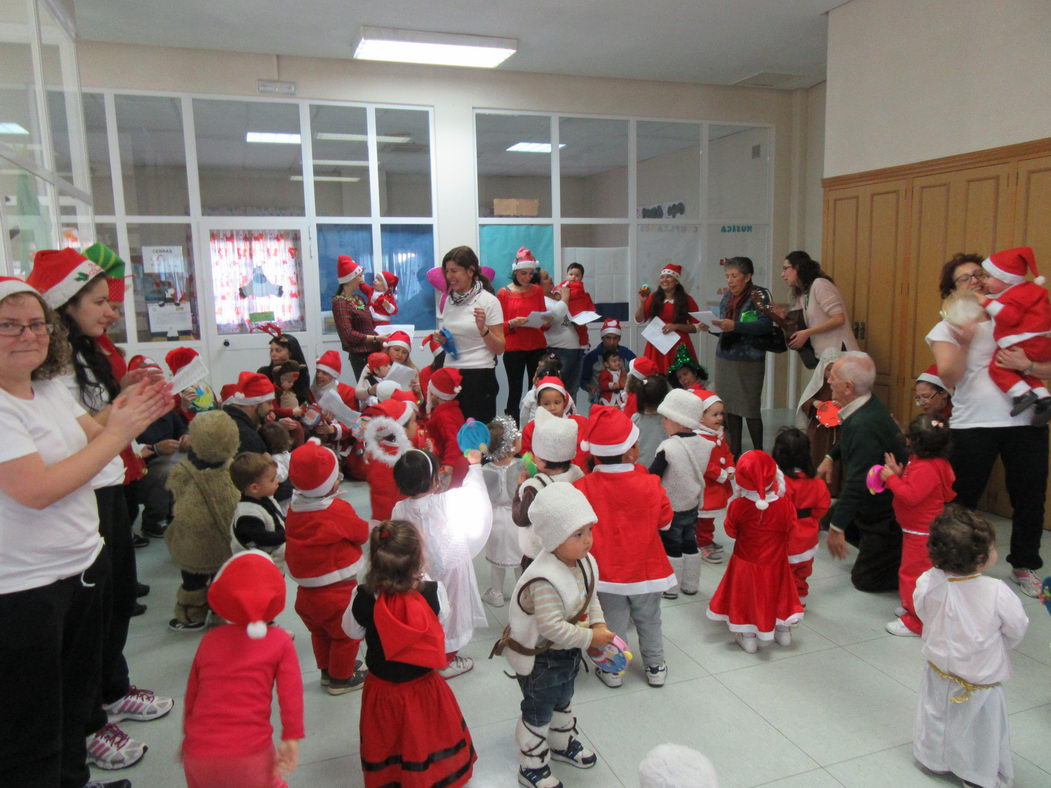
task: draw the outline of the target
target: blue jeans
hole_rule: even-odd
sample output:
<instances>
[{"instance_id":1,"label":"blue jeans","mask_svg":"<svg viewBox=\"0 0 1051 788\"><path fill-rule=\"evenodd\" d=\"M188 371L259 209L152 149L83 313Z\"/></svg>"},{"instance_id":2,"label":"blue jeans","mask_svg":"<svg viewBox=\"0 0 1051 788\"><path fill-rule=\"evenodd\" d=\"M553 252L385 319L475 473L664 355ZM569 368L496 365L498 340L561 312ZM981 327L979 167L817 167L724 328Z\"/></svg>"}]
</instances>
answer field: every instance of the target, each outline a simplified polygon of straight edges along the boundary
<instances>
[{"instance_id":1,"label":"blue jeans","mask_svg":"<svg viewBox=\"0 0 1051 788\"><path fill-rule=\"evenodd\" d=\"M669 529L659 532L667 556L677 557L698 553L696 534L697 507L689 510L674 513Z\"/></svg>"},{"instance_id":2,"label":"blue jeans","mask_svg":"<svg viewBox=\"0 0 1051 788\"><path fill-rule=\"evenodd\" d=\"M523 720L531 726L540 727L550 725L555 709L565 709L569 707L573 696L575 679L579 669L582 654L579 649L564 650L560 649L551 649L536 655L533 668L529 676L517 676L523 695L523 699L520 706Z\"/></svg>"},{"instance_id":3,"label":"blue jeans","mask_svg":"<svg viewBox=\"0 0 1051 788\"><path fill-rule=\"evenodd\" d=\"M572 349L549 347L548 351L554 353L562 363L562 380L568 392L575 400L580 381L584 352L583 348Z\"/></svg>"}]
</instances>

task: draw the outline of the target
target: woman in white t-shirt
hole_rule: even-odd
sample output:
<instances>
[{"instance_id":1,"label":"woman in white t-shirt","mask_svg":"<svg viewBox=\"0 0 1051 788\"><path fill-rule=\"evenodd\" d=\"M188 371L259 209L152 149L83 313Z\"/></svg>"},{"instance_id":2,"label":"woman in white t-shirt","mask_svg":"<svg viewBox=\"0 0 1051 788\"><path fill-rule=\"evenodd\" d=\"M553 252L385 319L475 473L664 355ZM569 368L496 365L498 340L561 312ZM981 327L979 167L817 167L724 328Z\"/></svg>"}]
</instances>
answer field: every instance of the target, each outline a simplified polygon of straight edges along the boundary
<instances>
[{"instance_id":1,"label":"woman in white t-shirt","mask_svg":"<svg viewBox=\"0 0 1051 788\"><path fill-rule=\"evenodd\" d=\"M88 415L56 377L69 358L69 348L59 319L35 290L16 278L0 279L0 563L0 629L7 635L0 640L0 696L5 700L0 733L5 743L0 760L0 785L86 785L90 779L84 731L97 702L102 642L103 592L109 575L108 554L103 551L92 479L137 435L173 406L169 386L160 382L137 387L115 401L105 428Z\"/></svg>"},{"instance_id":2,"label":"woman in white t-shirt","mask_svg":"<svg viewBox=\"0 0 1051 788\"><path fill-rule=\"evenodd\" d=\"M954 486L958 502L973 510L982 494L997 456L1001 458L1005 471L1007 487L1013 510L1011 542L1007 560L1013 568L1011 578L1027 596L1039 596L1042 579L1036 571L1043 566L1039 551L1043 525L1045 492L1048 474L1048 428L1031 426L1031 411L1011 417L1011 398L999 389L988 374L988 367L997 350L991 320L980 322L971 330L957 328L943 320L934 326L926 337L935 358L939 376L948 387L955 387L950 425L953 445L951 461L956 477ZM981 255L956 254L943 268L940 283L941 296L946 297L955 290L970 290L983 293L984 274Z\"/></svg>"},{"instance_id":3,"label":"woman in white t-shirt","mask_svg":"<svg viewBox=\"0 0 1051 788\"><path fill-rule=\"evenodd\" d=\"M487 277L481 272L477 255L468 246L460 246L448 251L441 262L449 296L439 313L439 328L449 331L456 353L455 358L444 335L436 331L434 338L446 348L445 366L458 369L462 376L462 388L458 398L464 417L487 423L495 417L499 385L495 373L496 357L504 351L503 311Z\"/></svg>"}]
</instances>

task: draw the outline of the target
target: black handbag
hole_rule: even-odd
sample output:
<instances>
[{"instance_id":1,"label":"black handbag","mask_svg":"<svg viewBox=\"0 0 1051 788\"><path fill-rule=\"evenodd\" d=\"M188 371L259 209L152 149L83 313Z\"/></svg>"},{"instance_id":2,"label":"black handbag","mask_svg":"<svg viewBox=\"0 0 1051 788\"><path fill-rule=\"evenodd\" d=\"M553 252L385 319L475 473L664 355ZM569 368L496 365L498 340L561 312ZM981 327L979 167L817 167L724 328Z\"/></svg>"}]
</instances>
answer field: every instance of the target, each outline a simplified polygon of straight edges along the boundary
<instances>
[{"instance_id":1,"label":"black handbag","mask_svg":"<svg viewBox=\"0 0 1051 788\"><path fill-rule=\"evenodd\" d=\"M785 331L781 327L777 316L772 309L767 292L757 287L752 288L751 299L757 310L766 317L772 320L774 325L768 334L751 337L751 344L759 350L780 354L788 350Z\"/></svg>"}]
</instances>

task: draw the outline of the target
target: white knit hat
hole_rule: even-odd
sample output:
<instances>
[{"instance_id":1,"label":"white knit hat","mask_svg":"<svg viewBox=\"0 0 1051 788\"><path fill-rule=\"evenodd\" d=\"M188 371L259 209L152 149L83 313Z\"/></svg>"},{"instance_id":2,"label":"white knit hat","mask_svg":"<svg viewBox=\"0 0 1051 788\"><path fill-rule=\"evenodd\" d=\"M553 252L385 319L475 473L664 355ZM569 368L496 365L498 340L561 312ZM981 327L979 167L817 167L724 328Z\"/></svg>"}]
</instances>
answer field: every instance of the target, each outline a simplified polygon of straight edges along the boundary
<instances>
[{"instance_id":1,"label":"white knit hat","mask_svg":"<svg viewBox=\"0 0 1051 788\"><path fill-rule=\"evenodd\" d=\"M691 430L700 429L703 414L705 409L704 400L692 392L685 389L671 389L658 407L657 412L661 415Z\"/></svg>"},{"instance_id":2,"label":"white knit hat","mask_svg":"<svg viewBox=\"0 0 1051 788\"><path fill-rule=\"evenodd\" d=\"M668 743L659 745L649 751L639 765L639 780L641 788L718 788L719 784L714 766L706 756L686 746Z\"/></svg>"},{"instance_id":3,"label":"white knit hat","mask_svg":"<svg viewBox=\"0 0 1051 788\"><path fill-rule=\"evenodd\" d=\"M532 450L535 456L547 462L564 462L572 460L576 456L578 443L578 424L574 418L560 418L539 407L536 412L534 433L532 439Z\"/></svg>"},{"instance_id":4,"label":"white knit hat","mask_svg":"<svg viewBox=\"0 0 1051 788\"><path fill-rule=\"evenodd\" d=\"M541 489L529 507L529 517L534 534L546 551L553 552L576 531L586 525L597 522L597 515L582 492L570 484L556 483Z\"/></svg>"}]
</instances>

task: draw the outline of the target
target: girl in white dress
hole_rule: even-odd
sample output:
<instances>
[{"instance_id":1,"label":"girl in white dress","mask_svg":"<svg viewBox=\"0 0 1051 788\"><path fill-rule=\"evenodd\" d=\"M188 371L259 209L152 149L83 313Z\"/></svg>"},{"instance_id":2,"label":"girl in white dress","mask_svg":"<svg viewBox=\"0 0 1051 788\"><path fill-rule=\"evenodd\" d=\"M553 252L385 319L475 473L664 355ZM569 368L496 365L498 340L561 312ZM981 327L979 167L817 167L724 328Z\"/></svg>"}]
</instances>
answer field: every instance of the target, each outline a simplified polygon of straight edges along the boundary
<instances>
[{"instance_id":1,"label":"girl in white dress","mask_svg":"<svg viewBox=\"0 0 1051 788\"><path fill-rule=\"evenodd\" d=\"M490 565L490 586L482 595L482 601L494 607L501 607L505 604L504 589L507 569L515 569L516 579L521 573L521 563L523 555L519 542L518 528L512 520L512 502L524 470L523 462L515 456L520 450L520 434L513 419L507 416L500 416L489 423L490 443L486 457L489 461L482 467L484 478L492 506L493 518L492 530L486 545L486 558Z\"/></svg>"},{"instance_id":2,"label":"girl in white dress","mask_svg":"<svg viewBox=\"0 0 1051 788\"><path fill-rule=\"evenodd\" d=\"M1002 684L1012 675L1008 652L1022 641L1029 622L1018 597L1003 581L980 574L996 562L995 533L991 525L979 515L958 505L951 505L931 524L928 548L933 567L918 578L914 594L915 611L923 623L923 655L929 663L922 678L914 730L913 754L929 770L940 773L951 772L967 783L988 788L1012 785L1013 771L1006 700Z\"/></svg>"}]
</instances>

